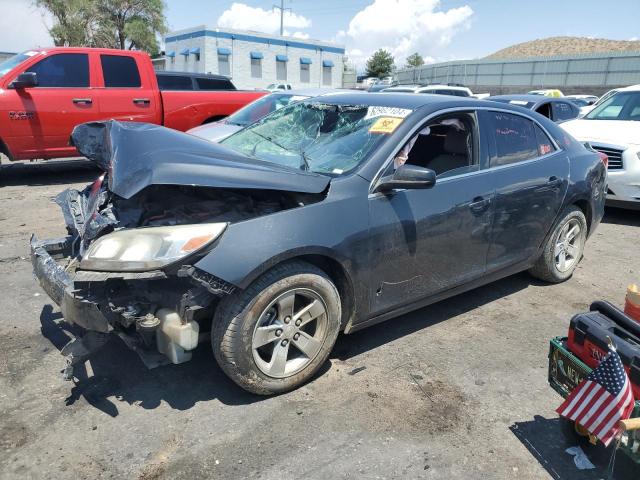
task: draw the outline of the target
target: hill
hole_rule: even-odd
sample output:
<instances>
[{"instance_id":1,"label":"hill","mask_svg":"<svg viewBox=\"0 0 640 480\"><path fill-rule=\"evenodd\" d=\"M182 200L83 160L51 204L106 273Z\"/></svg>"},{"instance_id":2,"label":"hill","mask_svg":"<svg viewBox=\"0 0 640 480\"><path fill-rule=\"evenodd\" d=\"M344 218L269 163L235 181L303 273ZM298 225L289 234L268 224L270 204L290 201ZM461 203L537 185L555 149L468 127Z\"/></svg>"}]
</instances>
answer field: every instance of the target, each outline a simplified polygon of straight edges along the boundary
<instances>
[{"instance_id":1,"label":"hill","mask_svg":"<svg viewBox=\"0 0 640 480\"><path fill-rule=\"evenodd\" d=\"M507 59L537 57L544 57L558 55L566 55L585 54L609 52L640 51L640 41L630 41L601 39L581 37L565 37L551 37L543 39L538 39L514 45L500 50L486 57L488 59Z\"/></svg>"}]
</instances>

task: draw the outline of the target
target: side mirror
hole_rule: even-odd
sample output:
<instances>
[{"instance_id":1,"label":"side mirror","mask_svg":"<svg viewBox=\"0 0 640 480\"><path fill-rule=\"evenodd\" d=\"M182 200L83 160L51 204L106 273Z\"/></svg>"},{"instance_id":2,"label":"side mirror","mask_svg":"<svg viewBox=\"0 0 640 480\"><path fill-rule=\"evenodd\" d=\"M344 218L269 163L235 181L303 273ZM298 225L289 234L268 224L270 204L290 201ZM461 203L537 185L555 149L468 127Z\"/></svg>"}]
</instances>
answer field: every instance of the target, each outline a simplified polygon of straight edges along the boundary
<instances>
[{"instance_id":1,"label":"side mirror","mask_svg":"<svg viewBox=\"0 0 640 480\"><path fill-rule=\"evenodd\" d=\"M35 87L38 85L37 74L34 72L24 72L17 77L9 86L11 88L18 89L22 89L31 87Z\"/></svg>"},{"instance_id":2,"label":"side mirror","mask_svg":"<svg viewBox=\"0 0 640 480\"><path fill-rule=\"evenodd\" d=\"M399 167L394 174L380 179L373 192L387 192L396 189L425 189L433 187L436 182L436 174L433 170L418 166L405 164Z\"/></svg>"}]
</instances>

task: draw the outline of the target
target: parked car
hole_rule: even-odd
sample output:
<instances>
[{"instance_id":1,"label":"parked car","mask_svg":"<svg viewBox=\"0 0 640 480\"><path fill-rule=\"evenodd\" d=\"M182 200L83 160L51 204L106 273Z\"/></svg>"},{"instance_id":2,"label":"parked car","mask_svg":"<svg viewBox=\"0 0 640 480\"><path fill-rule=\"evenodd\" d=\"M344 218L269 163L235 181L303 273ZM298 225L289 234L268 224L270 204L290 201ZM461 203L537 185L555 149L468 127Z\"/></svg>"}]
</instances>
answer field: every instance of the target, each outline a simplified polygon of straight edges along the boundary
<instances>
[{"instance_id":1,"label":"parked car","mask_svg":"<svg viewBox=\"0 0 640 480\"><path fill-rule=\"evenodd\" d=\"M572 102L563 98L552 97L537 95L501 95L488 97L488 100L505 103L522 107L536 112L558 123L577 118L579 115L579 107Z\"/></svg>"},{"instance_id":2,"label":"parked car","mask_svg":"<svg viewBox=\"0 0 640 480\"><path fill-rule=\"evenodd\" d=\"M523 270L551 283L569 279L581 258L585 243L603 216L606 170L599 156L544 118L508 104L433 95L338 93L289 104L217 144L159 126L132 123L96 122L78 126L72 135L75 146L106 173L83 191L68 190L57 197L71 235L60 240L31 240L32 265L42 287L62 309L65 320L85 329L85 335L65 349L77 363L113 332L156 366L160 352L175 364L188 360L203 331L211 329L211 343L217 363L238 385L257 394L272 394L290 390L309 380L325 362L340 331L349 333Z\"/></svg>"},{"instance_id":3,"label":"parked car","mask_svg":"<svg viewBox=\"0 0 640 480\"><path fill-rule=\"evenodd\" d=\"M553 97L562 97L564 96L562 92L558 89L543 89L541 90L533 90L529 92L528 91L528 95L537 95Z\"/></svg>"},{"instance_id":4,"label":"parked car","mask_svg":"<svg viewBox=\"0 0 640 480\"><path fill-rule=\"evenodd\" d=\"M582 118L562 124L562 128L581 141L589 142L594 149L604 153L608 156L608 180L607 203L611 205L625 208L640 209L640 85L620 89L598 104L595 108Z\"/></svg>"},{"instance_id":5,"label":"parked car","mask_svg":"<svg viewBox=\"0 0 640 480\"><path fill-rule=\"evenodd\" d=\"M388 88L397 86L399 82L395 81L378 81L369 87L367 91L370 92L379 92Z\"/></svg>"},{"instance_id":6,"label":"parked car","mask_svg":"<svg viewBox=\"0 0 640 480\"><path fill-rule=\"evenodd\" d=\"M418 85L397 85L399 86L389 87L379 91L382 91L380 92L393 93L415 93L418 88L419 90L420 86Z\"/></svg>"},{"instance_id":7,"label":"parked car","mask_svg":"<svg viewBox=\"0 0 640 480\"><path fill-rule=\"evenodd\" d=\"M473 95L471 90L468 88L463 86L449 85L437 85L435 84L422 87L416 90L416 93L426 93L431 94L450 95L464 97L470 97Z\"/></svg>"},{"instance_id":8,"label":"parked car","mask_svg":"<svg viewBox=\"0 0 640 480\"><path fill-rule=\"evenodd\" d=\"M597 106L602 103L620 90L620 89L616 88L608 91L604 94L593 104L589 106L581 107L580 110L580 117L583 117ZM640 84L636 85L632 85L631 87L640 87Z\"/></svg>"},{"instance_id":9,"label":"parked car","mask_svg":"<svg viewBox=\"0 0 640 480\"><path fill-rule=\"evenodd\" d=\"M591 105L598 101L599 97L594 95L568 95L564 97L572 101L578 100L586 102L587 105Z\"/></svg>"},{"instance_id":10,"label":"parked car","mask_svg":"<svg viewBox=\"0 0 640 480\"><path fill-rule=\"evenodd\" d=\"M69 144L70 133L75 126L84 122L108 119L153 123L184 131L198 125L223 118L267 92L226 90L214 91L185 91L161 90L149 56L142 51L59 47L28 51L14 56L0 64L0 151L13 160L78 156L77 150Z\"/></svg>"},{"instance_id":11,"label":"parked car","mask_svg":"<svg viewBox=\"0 0 640 480\"><path fill-rule=\"evenodd\" d=\"M278 91L285 91L292 90L292 86L290 84L286 83L272 83L267 86L266 90L271 92Z\"/></svg>"},{"instance_id":12,"label":"parked car","mask_svg":"<svg viewBox=\"0 0 640 480\"><path fill-rule=\"evenodd\" d=\"M178 90L182 91L197 90L237 90L235 86L228 77L220 75L194 73L190 72L156 71L156 76L160 91Z\"/></svg>"},{"instance_id":13,"label":"parked car","mask_svg":"<svg viewBox=\"0 0 640 480\"><path fill-rule=\"evenodd\" d=\"M215 122L196 127L186 132L213 142L217 142L240 130L246 126L259 120L270 113L283 107L293 102L337 91L336 90L315 88L316 89L299 89L287 91L278 91L262 97L239 110L225 119Z\"/></svg>"}]
</instances>

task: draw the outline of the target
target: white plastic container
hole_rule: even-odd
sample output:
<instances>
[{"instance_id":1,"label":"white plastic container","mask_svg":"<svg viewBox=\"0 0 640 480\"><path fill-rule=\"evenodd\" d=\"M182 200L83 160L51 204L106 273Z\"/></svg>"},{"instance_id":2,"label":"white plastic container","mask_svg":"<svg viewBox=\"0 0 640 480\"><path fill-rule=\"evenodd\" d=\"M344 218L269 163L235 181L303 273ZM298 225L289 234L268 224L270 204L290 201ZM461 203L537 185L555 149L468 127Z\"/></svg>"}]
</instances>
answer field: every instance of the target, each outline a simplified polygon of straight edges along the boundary
<instances>
[{"instance_id":1,"label":"white plastic container","mask_svg":"<svg viewBox=\"0 0 640 480\"><path fill-rule=\"evenodd\" d=\"M165 355L175 364L183 363L191 359L191 350L195 349L198 344L199 332L199 324L194 321L182 323L178 313L170 309L163 308L156 312L156 316L160 320L160 324L156 333L157 348L159 352Z\"/></svg>"}]
</instances>

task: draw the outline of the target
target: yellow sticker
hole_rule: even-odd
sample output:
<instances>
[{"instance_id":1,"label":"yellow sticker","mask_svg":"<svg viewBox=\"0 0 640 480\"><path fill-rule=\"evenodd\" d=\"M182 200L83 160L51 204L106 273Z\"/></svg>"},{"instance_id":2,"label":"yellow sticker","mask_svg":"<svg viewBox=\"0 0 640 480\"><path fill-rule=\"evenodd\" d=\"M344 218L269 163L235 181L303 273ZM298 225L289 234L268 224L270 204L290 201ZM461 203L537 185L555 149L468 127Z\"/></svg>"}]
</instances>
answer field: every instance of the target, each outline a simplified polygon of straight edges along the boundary
<instances>
[{"instance_id":1,"label":"yellow sticker","mask_svg":"<svg viewBox=\"0 0 640 480\"><path fill-rule=\"evenodd\" d=\"M390 134L402 123L403 119L394 117L381 117L376 120L376 122L370 127L369 132L372 133L379 133Z\"/></svg>"}]
</instances>

